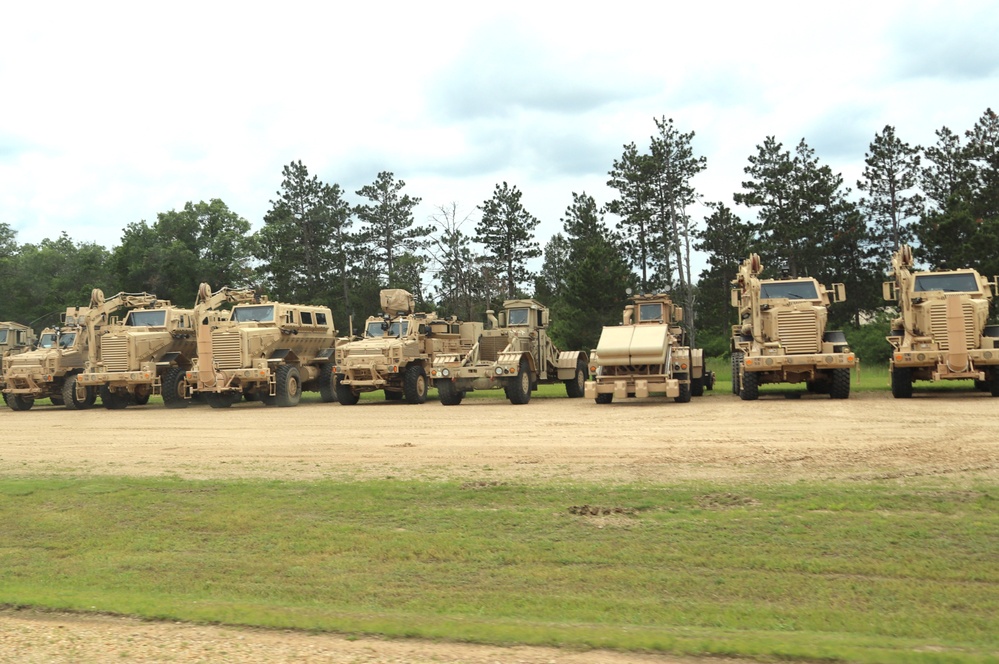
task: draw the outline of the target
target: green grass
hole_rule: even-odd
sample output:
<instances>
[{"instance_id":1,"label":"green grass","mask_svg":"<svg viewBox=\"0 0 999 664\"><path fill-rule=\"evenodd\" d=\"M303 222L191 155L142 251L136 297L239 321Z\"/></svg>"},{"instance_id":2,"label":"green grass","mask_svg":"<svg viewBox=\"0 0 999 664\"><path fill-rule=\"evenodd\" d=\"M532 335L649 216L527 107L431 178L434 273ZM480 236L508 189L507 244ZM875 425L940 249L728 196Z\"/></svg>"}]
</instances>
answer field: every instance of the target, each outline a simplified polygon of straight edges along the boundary
<instances>
[{"instance_id":1,"label":"green grass","mask_svg":"<svg viewBox=\"0 0 999 664\"><path fill-rule=\"evenodd\" d=\"M125 614L154 618L410 637L773 658L870 662L996 662L999 651L999 486L794 484L790 485L525 485L498 483L187 481L172 479L42 479L0 479L0 604Z\"/></svg>"}]
</instances>

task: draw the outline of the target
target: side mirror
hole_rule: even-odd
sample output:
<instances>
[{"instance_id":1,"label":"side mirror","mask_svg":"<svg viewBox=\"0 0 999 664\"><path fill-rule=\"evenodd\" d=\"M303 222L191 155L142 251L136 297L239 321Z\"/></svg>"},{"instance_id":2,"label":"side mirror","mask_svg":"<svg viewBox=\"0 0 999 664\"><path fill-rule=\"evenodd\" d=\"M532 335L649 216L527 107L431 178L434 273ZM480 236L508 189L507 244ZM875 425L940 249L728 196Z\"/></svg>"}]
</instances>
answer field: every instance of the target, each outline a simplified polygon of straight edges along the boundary
<instances>
[{"instance_id":1,"label":"side mirror","mask_svg":"<svg viewBox=\"0 0 999 664\"><path fill-rule=\"evenodd\" d=\"M730 302L733 307L739 307L741 299L741 294L739 290L733 288L730 292Z\"/></svg>"},{"instance_id":2,"label":"side mirror","mask_svg":"<svg viewBox=\"0 0 999 664\"><path fill-rule=\"evenodd\" d=\"M834 283L833 288L834 302L842 302L846 300L845 287L844 283Z\"/></svg>"},{"instance_id":3,"label":"side mirror","mask_svg":"<svg viewBox=\"0 0 999 664\"><path fill-rule=\"evenodd\" d=\"M506 312L500 312L497 317L498 321L498 326L501 327L506 327Z\"/></svg>"},{"instance_id":4,"label":"side mirror","mask_svg":"<svg viewBox=\"0 0 999 664\"><path fill-rule=\"evenodd\" d=\"M674 306L671 313L670 321L674 323L678 323L683 321L683 308Z\"/></svg>"},{"instance_id":5,"label":"side mirror","mask_svg":"<svg viewBox=\"0 0 999 664\"><path fill-rule=\"evenodd\" d=\"M882 293L884 301L896 301L897 299L896 295L895 282L883 282L882 287Z\"/></svg>"}]
</instances>

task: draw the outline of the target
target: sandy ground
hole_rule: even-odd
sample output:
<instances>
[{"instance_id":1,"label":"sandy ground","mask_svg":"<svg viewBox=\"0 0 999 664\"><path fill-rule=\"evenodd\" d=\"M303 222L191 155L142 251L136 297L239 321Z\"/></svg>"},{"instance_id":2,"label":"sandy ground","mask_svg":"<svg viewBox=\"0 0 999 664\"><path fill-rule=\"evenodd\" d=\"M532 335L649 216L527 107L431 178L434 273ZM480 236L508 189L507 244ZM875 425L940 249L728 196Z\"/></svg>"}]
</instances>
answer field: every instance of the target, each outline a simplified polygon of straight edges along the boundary
<instances>
[{"instance_id":1,"label":"sandy ground","mask_svg":"<svg viewBox=\"0 0 999 664\"><path fill-rule=\"evenodd\" d=\"M772 394L752 403L718 391L684 405L656 398L599 405L584 399L536 399L521 407L500 399L472 399L454 407L377 402L346 406L310 402L285 410L245 402L225 411L196 406L179 412L152 405L110 412L101 408L78 412L40 405L27 412L1 411L0 475L127 475L217 478L349 479L378 477L536 482L557 480L618 482L695 480L785 482L809 479L860 481L940 477L958 483L999 478L999 401L977 392L917 394L912 400L893 400L888 392L859 393L844 402L809 394L795 400ZM537 648L497 648L455 644L359 639L142 622L107 617L84 617L0 611L0 662L172 661L309 662L559 662L677 662L686 660L602 652L581 653Z\"/></svg>"}]
</instances>

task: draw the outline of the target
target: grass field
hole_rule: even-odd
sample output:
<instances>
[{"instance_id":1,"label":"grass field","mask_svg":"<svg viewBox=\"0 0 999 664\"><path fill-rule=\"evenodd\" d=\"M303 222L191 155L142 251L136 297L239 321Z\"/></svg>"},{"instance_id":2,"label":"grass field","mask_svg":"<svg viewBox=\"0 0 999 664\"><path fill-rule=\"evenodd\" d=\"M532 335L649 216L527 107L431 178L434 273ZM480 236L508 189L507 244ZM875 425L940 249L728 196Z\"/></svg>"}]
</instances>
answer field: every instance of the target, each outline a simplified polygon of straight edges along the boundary
<instances>
[{"instance_id":1,"label":"grass field","mask_svg":"<svg viewBox=\"0 0 999 664\"><path fill-rule=\"evenodd\" d=\"M0 604L115 613L153 618L496 643L544 644L786 659L871 662L987 662L999 653L999 518L997 486L955 488L944 484L896 485L638 485L622 486L378 481L345 483L100 479L0 479Z\"/></svg>"}]
</instances>

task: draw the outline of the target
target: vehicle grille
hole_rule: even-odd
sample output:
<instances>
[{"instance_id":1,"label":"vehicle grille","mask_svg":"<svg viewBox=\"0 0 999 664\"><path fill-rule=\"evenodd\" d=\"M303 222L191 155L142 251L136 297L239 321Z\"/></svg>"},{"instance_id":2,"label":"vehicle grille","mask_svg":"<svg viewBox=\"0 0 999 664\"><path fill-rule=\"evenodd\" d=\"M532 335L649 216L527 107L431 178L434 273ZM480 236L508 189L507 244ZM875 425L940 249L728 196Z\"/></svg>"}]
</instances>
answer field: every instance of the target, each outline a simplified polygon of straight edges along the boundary
<instances>
[{"instance_id":1,"label":"vehicle grille","mask_svg":"<svg viewBox=\"0 0 999 664\"><path fill-rule=\"evenodd\" d=\"M481 337L479 345L479 359L482 361L492 362L496 361L498 353L504 349L508 344L509 340L504 336L498 337Z\"/></svg>"},{"instance_id":2,"label":"vehicle grille","mask_svg":"<svg viewBox=\"0 0 999 664\"><path fill-rule=\"evenodd\" d=\"M940 350L950 350L947 332L947 307L945 303L933 304L930 309L930 332L932 337L937 343ZM963 302L962 307L964 326L964 333L967 349L973 349L978 347L977 331L974 321L974 312L971 302Z\"/></svg>"},{"instance_id":3,"label":"vehicle grille","mask_svg":"<svg viewBox=\"0 0 999 664\"><path fill-rule=\"evenodd\" d=\"M227 333L215 331L212 336L212 350L215 362L220 369L231 369L242 368L240 335L237 333Z\"/></svg>"},{"instance_id":4,"label":"vehicle grille","mask_svg":"<svg viewBox=\"0 0 999 664\"><path fill-rule=\"evenodd\" d=\"M111 372L123 372L129 370L128 361L127 336L110 336L106 335L101 338L101 356L106 371Z\"/></svg>"},{"instance_id":5,"label":"vehicle grille","mask_svg":"<svg viewBox=\"0 0 999 664\"><path fill-rule=\"evenodd\" d=\"M819 345L816 315L813 310L792 310L778 312L778 332L781 343L785 351L790 354L807 353L814 353L819 351Z\"/></svg>"}]
</instances>

